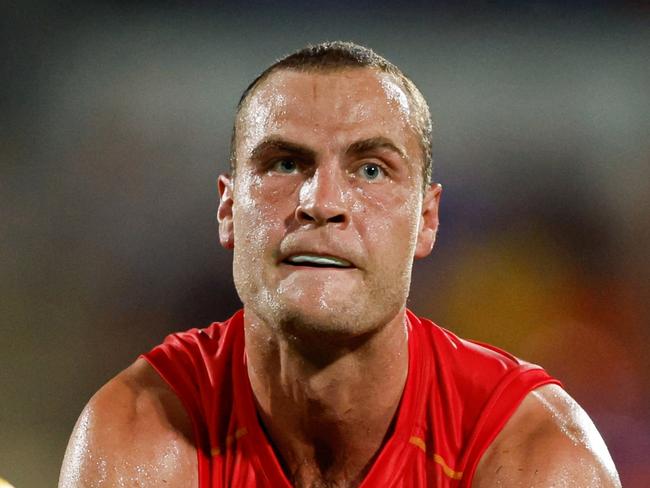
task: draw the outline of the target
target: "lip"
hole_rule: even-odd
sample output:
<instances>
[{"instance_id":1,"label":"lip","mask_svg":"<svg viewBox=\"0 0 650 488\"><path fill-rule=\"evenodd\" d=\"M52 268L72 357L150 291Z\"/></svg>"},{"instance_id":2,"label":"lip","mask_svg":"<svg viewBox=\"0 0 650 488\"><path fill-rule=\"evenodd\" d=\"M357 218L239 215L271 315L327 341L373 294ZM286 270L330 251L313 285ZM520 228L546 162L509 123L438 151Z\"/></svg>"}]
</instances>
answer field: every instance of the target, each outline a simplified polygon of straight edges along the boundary
<instances>
[{"instance_id":1,"label":"lip","mask_svg":"<svg viewBox=\"0 0 650 488\"><path fill-rule=\"evenodd\" d=\"M344 252L339 245L331 246L299 246L293 245L284 250L280 254L277 263L296 268L315 269L335 269L342 270L359 269L359 260L351 256L349 252ZM324 266L323 267L298 265L286 262L290 257L298 255L309 255L323 257L329 257L347 261L352 266L348 267Z\"/></svg>"},{"instance_id":2,"label":"lip","mask_svg":"<svg viewBox=\"0 0 650 488\"><path fill-rule=\"evenodd\" d=\"M282 264L296 268L315 269L323 269L346 270L355 269L357 268L350 259L331 253L320 253L304 251L297 251L289 254L281 260L281 264ZM301 255L307 255L325 258L333 258L339 260L343 260L351 264L349 266L322 266L303 264L290 263L288 260L295 256L299 256Z\"/></svg>"},{"instance_id":3,"label":"lip","mask_svg":"<svg viewBox=\"0 0 650 488\"><path fill-rule=\"evenodd\" d=\"M356 269L364 271L365 251L357 237L345 232L335 232L332 228L322 227L315 230L291 232L285 236L279 244L276 255L276 265L282 264L294 269L329 270L347 271ZM300 254L335 258L347 261L351 266L346 268L342 267L328 266L319 267L315 266L299 266L287 263L286 259Z\"/></svg>"},{"instance_id":4,"label":"lip","mask_svg":"<svg viewBox=\"0 0 650 488\"><path fill-rule=\"evenodd\" d=\"M288 271L307 271L315 273L348 273L358 271L358 269L354 267L349 267L321 266L323 267L315 266L310 266L298 265L290 264L286 262L279 263L279 267Z\"/></svg>"}]
</instances>

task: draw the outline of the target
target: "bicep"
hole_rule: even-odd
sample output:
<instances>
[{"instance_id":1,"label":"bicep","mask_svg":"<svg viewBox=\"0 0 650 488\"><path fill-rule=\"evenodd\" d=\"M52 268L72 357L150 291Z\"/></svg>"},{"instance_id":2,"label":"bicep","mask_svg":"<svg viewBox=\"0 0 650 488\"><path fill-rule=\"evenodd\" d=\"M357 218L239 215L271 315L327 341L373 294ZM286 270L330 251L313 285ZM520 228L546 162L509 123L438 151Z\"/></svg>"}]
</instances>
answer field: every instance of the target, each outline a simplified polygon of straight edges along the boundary
<instances>
[{"instance_id":1,"label":"bicep","mask_svg":"<svg viewBox=\"0 0 650 488\"><path fill-rule=\"evenodd\" d=\"M128 372L114 379L97 392L85 407L74 428L64 458L59 481L59 488L90 488L108 486L131 486L152 487L167 483L167 486L197 486L196 453L184 427L179 430L177 417L170 420L169 412L178 412L177 399L169 394L163 386L147 383L145 387L131 379Z\"/></svg>"},{"instance_id":2,"label":"bicep","mask_svg":"<svg viewBox=\"0 0 650 488\"><path fill-rule=\"evenodd\" d=\"M98 486L106 480L100 477L100 470L97 464L93 470L92 459L92 454L89 448L89 433L88 425L90 418L87 406L79 417L71 435L64 457L59 480L59 488L69 488Z\"/></svg>"},{"instance_id":3,"label":"bicep","mask_svg":"<svg viewBox=\"0 0 650 488\"><path fill-rule=\"evenodd\" d=\"M118 462L121 453L119 447L120 442L125 440L128 425L128 421L118 414L113 419L109 419L109 411L102 407L103 398L113 393L114 388L104 386L90 401L85 407L75 425L66 450L61 470L59 482L59 488L89 488L115 485L118 477L123 474Z\"/></svg>"},{"instance_id":4,"label":"bicep","mask_svg":"<svg viewBox=\"0 0 650 488\"><path fill-rule=\"evenodd\" d=\"M615 467L603 440L588 415L566 392L556 385L547 385L529 394L481 459L472 486L477 487L500 486L520 486L533 487L560 486L621 487Z\"/></svg>"}]
</instances>

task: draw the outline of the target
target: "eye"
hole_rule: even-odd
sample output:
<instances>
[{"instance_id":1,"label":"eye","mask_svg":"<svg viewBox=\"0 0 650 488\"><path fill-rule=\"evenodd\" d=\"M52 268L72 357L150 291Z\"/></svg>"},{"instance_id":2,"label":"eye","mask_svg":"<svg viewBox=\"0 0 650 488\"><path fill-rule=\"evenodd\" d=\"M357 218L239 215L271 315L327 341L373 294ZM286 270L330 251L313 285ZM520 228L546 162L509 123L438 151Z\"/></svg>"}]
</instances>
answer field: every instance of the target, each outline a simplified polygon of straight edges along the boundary
<instances>
[{"instance_id":1,"label":"eye","mask_svg":"<svg viewBox=\"0 0 650 488\"><path fill-rule=\"evenodd\" d=\"M382 179L386 174L383 168L379 164L373 163L366 163L361 166L357 172L363 178L370 181L375 180Z\"/></svg>"},{"instance_id":2,"label":"eye","mask_svg":"<svg viewBox=\"0 0 650 488\"><path fill-rule=\"evenodd\" d=\"M291 159L281 159L274 162L271 166L271 171L272 171L284 174L291 174L296 172L298 168L297 162Z\"/></svg>"}]
</instances>

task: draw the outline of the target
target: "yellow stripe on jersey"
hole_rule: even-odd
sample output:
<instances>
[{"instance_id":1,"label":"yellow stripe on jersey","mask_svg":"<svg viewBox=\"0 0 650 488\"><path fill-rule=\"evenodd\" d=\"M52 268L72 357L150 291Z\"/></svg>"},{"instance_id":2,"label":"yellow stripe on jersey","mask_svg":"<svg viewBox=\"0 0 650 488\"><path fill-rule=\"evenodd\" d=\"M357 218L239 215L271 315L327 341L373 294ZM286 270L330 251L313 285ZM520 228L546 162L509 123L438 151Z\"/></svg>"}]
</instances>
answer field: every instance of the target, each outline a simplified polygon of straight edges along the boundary
<instances>
[{"instance_id":1,"label":"yellow stripe on jersey","mask_svg":"<svg viewBox=\"0 0 650 488\"><path fill-rule=\"evenodd\" d=\"M438 454L434 452L433 458L436 463L440 465L445 475L452 479L461 480L464 472L458 472L449 467L445 460ZM416 436L410 436L409 442L419 448L424 452L426 452L426 445L425 441L421 438Z\"/></svg>"},{"instance_id":2,"label":"yellow stripe on jersey","mask_svg":"<svg viewBox=\"0 0 650 488\"><path fill-rule=\"evenodd\" d=\"M410 437L409 442L420 448L422 451L426 452L426 445L423 439L419 437L414 436Z\"/></svg>"}]
</instances>

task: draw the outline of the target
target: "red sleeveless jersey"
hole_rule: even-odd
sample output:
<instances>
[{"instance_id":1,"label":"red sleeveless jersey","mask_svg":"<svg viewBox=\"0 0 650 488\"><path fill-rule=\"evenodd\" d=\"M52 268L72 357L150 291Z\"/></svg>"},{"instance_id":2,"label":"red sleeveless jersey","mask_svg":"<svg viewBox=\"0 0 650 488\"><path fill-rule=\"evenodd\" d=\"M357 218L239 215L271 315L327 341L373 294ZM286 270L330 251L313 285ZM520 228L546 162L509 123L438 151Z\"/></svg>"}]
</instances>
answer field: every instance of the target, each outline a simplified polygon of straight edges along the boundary
<instances>
[{"instance_id":1,"label":"red sleeveless jersey","mask_svg":"<svg viewBox=\"0 0 650 488\"><path fill-rule=\"evenodd\" d=\"M465 340L407 310L409 359L407 380L392 432L360 487L470 487L480 457L530 390L549 383L559 383L538 366L522 361L495 347ZM205 329L194 329L168 336L162 344L143 356L170 386L185 406L193 425L198 460L199 488L253 487L290 488L292 484L287 479L271 445L259 422L247 373L242 310L225 322L213 324Z\"/></svg>"}]
</instances>

